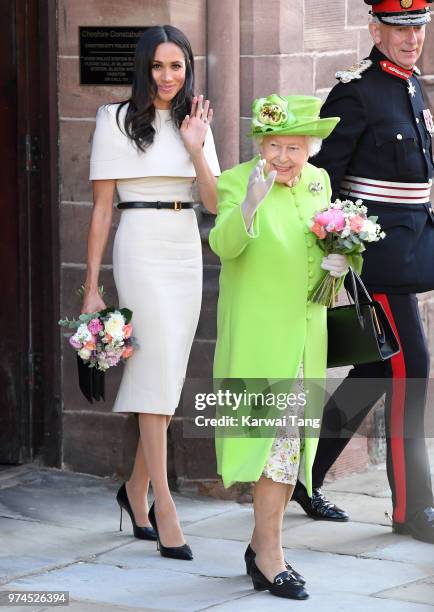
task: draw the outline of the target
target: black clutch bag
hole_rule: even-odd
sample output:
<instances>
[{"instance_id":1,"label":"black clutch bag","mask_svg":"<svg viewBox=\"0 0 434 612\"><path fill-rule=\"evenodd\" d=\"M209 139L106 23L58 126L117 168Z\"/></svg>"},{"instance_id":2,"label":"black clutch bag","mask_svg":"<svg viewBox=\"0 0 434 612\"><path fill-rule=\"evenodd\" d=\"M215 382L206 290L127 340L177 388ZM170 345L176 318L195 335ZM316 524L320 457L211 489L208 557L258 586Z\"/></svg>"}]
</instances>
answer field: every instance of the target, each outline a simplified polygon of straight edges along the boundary
<instances>
[{"instance_id":1,"label":"black clutch bag","mask_svg":"<svg viewBox=\"0 0 434 612\"><path fill-rule=\"evenodd\" d=\"M329 309L327 315L328 337L328 368L384 361L400 352L399 343L381 303L372 299L359 276L350 268L349 272L352 285L354 303ZM363 296L362 303L359 298L359 289Z\"/></svg>"},{"instance_id":2,"label":"black clutch bag","mask_svg":"<svg viewBox=\"0 0 434 612\"><path fill-rule=\"evenodd\" d=\"M84 396L92 404L94 399L95 401L105 400L105 373L94 367L90 367L82 360L77 353L77 362L79 383L79 387Z\"/></svg>"}]
</instances>

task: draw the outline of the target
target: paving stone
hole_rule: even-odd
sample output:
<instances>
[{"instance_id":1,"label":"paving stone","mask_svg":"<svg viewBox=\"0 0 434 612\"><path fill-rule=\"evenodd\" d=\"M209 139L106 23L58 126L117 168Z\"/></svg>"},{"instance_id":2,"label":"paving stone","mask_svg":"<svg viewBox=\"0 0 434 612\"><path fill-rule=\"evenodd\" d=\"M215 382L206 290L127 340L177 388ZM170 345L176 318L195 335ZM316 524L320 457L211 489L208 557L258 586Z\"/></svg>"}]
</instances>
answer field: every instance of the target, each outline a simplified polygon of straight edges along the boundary
<instances>
[{"instance_id":1,"label":"paving stone","mask_svg":"<svg viewBox=\"0 0 434 612\"><path fill-rule=\"evenodd\" d=\"M403 585L399 587L382 592L377 594L377 597L382 597L395 600L401 600L409 602L429 604L434 607L434 576L429 577L429 578Z\"/></svg>"},{"instance_id":2,"label":"paving stone","mask_svg":"<svg viewBox=\"0 0 434 612\"><path fill-rule=\"evenodd\" d=\"M28 518L59 525L66 525L94 531L118 531L119 508L114 498L121 482L114 482L107 479L57 470L29 470L25 472L13 472L17 475L0 481L0 515L21 518ZM173 494L181 521L186 523L195 522L211 516L239 508L237 503L226 502L196 495L189 497ZM148 501L152 504L152 494Z\"/></svg>"},{"instance_id":3,"label":"paving stone","mask_svg":"<svg viewBox=\"0 0 434 612\"><path fill-rule=\"evenodd\" d=\"M83 599L90 602L99 602L102 611L105 604L145 608L162 611L175 610L186 610L192 612L246 595L251 587L247 578L241 582L239 578L228 579L220 578L215 579L159 568L145 568L123 569L119 567L99 564L79 563L46 574L19 579L8 585L13 588L46 590L68 590L72 599Z\"/></svg>"},{"instance_id":4,"label":"paving stone","mask_svg":"<svg viewBox=\"0 0 434 612\"><path fill-rule=\"evenodd\" d=\"M154 544L153 554L144 553L140 542L133 543L119 549L113 550L98 556L96 563L120 566L124 568L152 568L178 572L219 578L224 577L232 578L245 575L244 553L247 543L221 539L211 539L189 535L186 539L193 550L194 558L191 562L181 563L177 560L163 558L157 551Z\"/></svg>"},{"instance_id":5,"label":"paving stone","mask_svg":"<svg viewBox=\"0 0 434 612\"><path fill-rule=\"evenodd\" d=\"M223 515L232 511L236 511L241 507L237 502L223 501L203 496L194 495L188 496L173 494L176 505L178 514L183 524L195 523L211 517Z\"/></svg>"},{"instance_id":6,"label":"paving stone","mask_svg":"<svg viewBox=\"0 0 434 612\"><path fill-rule=\"evenodd\" d=\"M430 573L409 563L399 563L392 561L375 560L339 554L335 554L306 550L289 549L285 549L285 557L306 579L311 594L324 593L335 591L338 599L338 593L351 593L359 595L373 595L381 591L399 586L406 582L428 578Z\"/></svg>"},{"instance_id":7,"label":"paving stone","mask_svg":"<svg viewBox=\"0 0 434 612\"><path fill-rule=\"evenodd\" d=\"M329 593L312 593L309 599L299 603L273 597L265 592L251 595L235 602L231 602L213 607L212 612L232 612L236 610L254 612L275 612L292 610L298 605L303 612L316 612L320 611L341 612L432 612L432 607L424 604L415 604L407 602L389 601L373 597L359 596L351 594Z\"/></svg>"},{"instance_id":8,"label":"paving stone","mask_svg":"<svg viewBox=\"0 0 434 612\"><path fill-rule=\"evenodd\" d=\"M332 482L326 483L322 490L329 496L332 492L336 491L352 493L357 493L375 497L390 498L390 491L385 470L383 469L371 469L369 471L344 477Z\"/></svg>"},{"instance_id":9,"label":"paving stone","mask_svg":"<svg viewBox=\"0 0 434 612\"><path fill-rule=\"evenodd\" d=\"M10 580L15 576L37 571L41 571L45 568L66 564L91 555L97 554L123 544L122 534L106 532L93 533L83 530L14 519L0 518L1 545L0 552L0 583Z\"/></svg>"},{"instance_id":10,"label":"paving stone","mask_svg":"<svg viewBox=\"0 0 434 612\"><path fill-rule=\"evenodd\" d=\"M416 540L410 536L394 536L393 541L385 546L381 546L370 552L362 553L362 557L398 561L396 562L412 563L420 567L425 568L428 573L434 572L434 549L433 545Z\"/></svg>"},{"instance_id":11,"label":"paving stone","mask_svg":"<svg viewBox=\"0 0 434 612\"><path fill-rule=\"evenodd\" d=\"M250 540L254 524L252 504L240 506L235 510L197 522L185 528L184 532L188 534L211 538L221 538L223 534L226 540L240 540L247 543ZM294 526L310 524L311 520L305 515L301 516L285 517L285 525L289 525Z\"/></svg>"},{"instance_id":12,"label":"paving stone","mask_svg":"<svg viewBox=\"0 0 434 612\"><path fill-rule=\"evenodd\" d=\"M341 523L318 521L310 521L309 525L304 525L284 530L282 536L283 545L292 548L308 548L314 550L331 552L346 555L359 555L365 552L374 551L399 537L392 534L390 528L382 526L356 522Z\"/></svg>"},{"instance_id":13,"label":"paving stone","mask_svg":"<svg viewBox=\"0 0 434 612\"><path fill-rule=\"evenodd\" d=\"M83 601L74 601L70 599L67 608L67 612L139 612L137 607L132 608L123 606L111 605L105 602L103 608L100 603L91 603ZM13 610L13 612L53 612L53 607L43 607L23 606L8 608L0 606L0 610ZM156 608L149 608L139 607L140 612L154 612ZM66 608L62 607L56 607L57 610L63 610ZM166 610L166 612L175 612L175 610L172 611Z\"/></svg>"}]
</instances>

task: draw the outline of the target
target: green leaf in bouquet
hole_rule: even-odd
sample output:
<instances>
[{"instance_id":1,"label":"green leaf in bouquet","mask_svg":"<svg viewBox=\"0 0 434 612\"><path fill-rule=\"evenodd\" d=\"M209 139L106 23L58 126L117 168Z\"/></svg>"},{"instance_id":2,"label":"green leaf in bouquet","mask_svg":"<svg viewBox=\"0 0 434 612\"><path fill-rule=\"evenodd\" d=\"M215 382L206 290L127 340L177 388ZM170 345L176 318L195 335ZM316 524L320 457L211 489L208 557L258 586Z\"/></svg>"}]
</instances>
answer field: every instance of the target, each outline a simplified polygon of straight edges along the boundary
<instances>
[{"instance_id":1,"label":"green leaf in bouquet","mask_svg":"<svg viewBox=\"0 0 434 612\"><path fill-rule=\"evenodd\" d=\"M59 326L66 327L70 329L77 329L80 323L75 318L71 319L71 320L67 317L66 319L58 321Z\"/></svg>"},{"instance_id":2,"label":"green leaf in bouquet","mask_svg":"<svg viewBox=\"0 0 434 612\"><path fill-rule=\"evenodd\" d=\"M130 323L133 313L130 309L126 308L122 308L121 307L120 312L123 316L125 320L126 324Z\"/></svg>"},{"instance_id":3,"label":"green leaf in bouquet","mask_svg":"<svg viewBox=\"0 0 434 612\"><path fill-rule=\"evenodd\" d=\"M98 313L97 313L100 317L104 318L105 317L116 310L114 306L110 306L102 310Z\"/></svg>"}]
</instances>

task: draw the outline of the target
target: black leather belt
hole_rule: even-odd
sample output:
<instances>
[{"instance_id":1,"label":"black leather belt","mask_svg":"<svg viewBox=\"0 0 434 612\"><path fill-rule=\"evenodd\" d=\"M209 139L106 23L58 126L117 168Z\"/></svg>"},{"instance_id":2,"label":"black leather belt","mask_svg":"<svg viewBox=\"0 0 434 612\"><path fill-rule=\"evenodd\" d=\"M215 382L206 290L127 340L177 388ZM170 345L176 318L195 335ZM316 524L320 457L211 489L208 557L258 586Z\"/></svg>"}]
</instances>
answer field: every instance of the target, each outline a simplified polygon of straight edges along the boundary
<instances>
[{"instance_id":1,"label":"black leather belt","mask_svg":"<svg viewBox=\"0 0 434 612\"><path fill-rule=\"evenodd\" d=\"M183 209L191 209L195 205L191 202L180 202L182 201L164 202L159 201L151 202L139 202L129 201L127 202L121 202L117 204L117 208L121 210L130 209L147 209L151 208L160 209L170 209L176 211L180 211Z\"/></svg>"}]
</instances>

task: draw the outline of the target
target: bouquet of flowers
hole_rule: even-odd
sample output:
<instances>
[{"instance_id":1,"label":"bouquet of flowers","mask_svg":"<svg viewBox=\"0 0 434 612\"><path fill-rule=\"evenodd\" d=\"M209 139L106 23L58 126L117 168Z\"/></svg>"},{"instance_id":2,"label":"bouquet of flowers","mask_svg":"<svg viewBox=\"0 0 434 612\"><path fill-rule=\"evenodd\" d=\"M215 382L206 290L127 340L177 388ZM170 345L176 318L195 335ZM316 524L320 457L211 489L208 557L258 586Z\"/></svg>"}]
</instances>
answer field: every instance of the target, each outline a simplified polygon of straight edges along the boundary
<instances>
[{"instance_id":1,"label":"bouquet of flowers","mask_svg":"<svg viewBox=\"0 0 434 612\"><path fill-rule=\"evenodd\" d=\"M133 329L131 324L132 312L125 308L117 310L112 306L99 312L88 314L81 314L78 319L67 319L58 321L60 325L77 331L69 338L69 343L76 351L81 360L91 368L95 368L103 372L116 365L121 361L128 359L133 353L136 346L135 340L132 335Z\"/></svg>"},{"instance_id":2,"label":"bouquet of flowers","mask_svg":"<svg viewBox=\"0 0 434 612\"><path fill-rule=\"evenodd\" d=\"M381 229L380 225L376 222L378 217L367 216L367 207L363 205L362 200L353 201L347 200L342 201L338 199L328 208L317 212L310 222L310 229L317 237L319 245L326 255L335 254L341 254L350 257L360 255L365 249L364 242L376 242L384 238L386 234ZM310 302L322 304L328 307L333 306L336 292L336 278L327 273L313 290L310 298Z\"/></svg>"}]
</instances>

